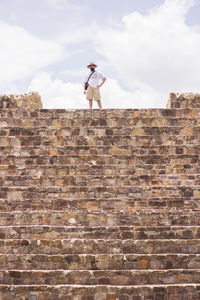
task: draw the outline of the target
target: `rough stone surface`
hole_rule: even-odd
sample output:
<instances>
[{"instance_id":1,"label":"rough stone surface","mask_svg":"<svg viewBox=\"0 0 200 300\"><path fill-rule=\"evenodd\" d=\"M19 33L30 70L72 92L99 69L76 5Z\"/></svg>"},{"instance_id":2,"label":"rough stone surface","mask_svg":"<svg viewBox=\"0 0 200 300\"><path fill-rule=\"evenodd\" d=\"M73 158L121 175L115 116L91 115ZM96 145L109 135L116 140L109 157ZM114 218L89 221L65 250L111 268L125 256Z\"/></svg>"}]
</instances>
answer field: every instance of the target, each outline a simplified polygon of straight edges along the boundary
<instances>
[{"instance_id":1,"label":"rough stone surface","mask_svg":"<svg viewBox=\"0 0 200 300\"><path fill-rule=\"evenodd\" d=\"M73 110L21 109L0 108L0 282L0 300L200 300L200 170L199 166L200 122L200 109L196 108L125 110Z\"/></svg>"},{"instance_id":2,"label":"rough stone surface","mask_svg":"<svg viewBox=\"0 0 200 300\"><path fill-rule=\"evenodd\" d=\"M200 108L200 94L188 93L181 94L177 93L171 93L168 101L167 106L168 109L175 108L187 109L188 107L189 109L196 108Z\"/></svg>"},{"instance_id":3,"label":"rough stone surface","mask_svg":"<svg viewBox=\"0 0 200 300\"><path fill-rule=\"evenodd\" d=\"M40 95L36 92L32 92L27 94L21 95L0 95L0 108L16 108L29 109L33 110L40 109L42 108L42 104Z\"/></svg>"}]
</instances>

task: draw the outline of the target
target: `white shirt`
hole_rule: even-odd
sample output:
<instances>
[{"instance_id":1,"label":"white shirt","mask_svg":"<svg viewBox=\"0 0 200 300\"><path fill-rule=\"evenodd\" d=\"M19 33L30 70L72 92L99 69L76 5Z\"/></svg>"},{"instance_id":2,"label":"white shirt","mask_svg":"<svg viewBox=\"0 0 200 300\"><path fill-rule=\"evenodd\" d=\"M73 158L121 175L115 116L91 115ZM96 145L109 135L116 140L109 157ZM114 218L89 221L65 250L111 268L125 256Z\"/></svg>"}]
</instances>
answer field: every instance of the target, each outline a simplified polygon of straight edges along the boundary
<instances>
[{"instance_id":1,"label":"white shirt","mask_svg":"<svg viewBox=\"0 0 200 300\"><path fill-rule=\"evenodd\" d=\"M91 87L97 88L98 84L99 86L99 82L101 79L102 81L104 77L103 76L100 72L96 71L91 75L91 76L89 80L89 82L88 82ZM85 82L87 82L89 76L92 72L91 71L85 79Z\"/></svg>"}]
</instances>

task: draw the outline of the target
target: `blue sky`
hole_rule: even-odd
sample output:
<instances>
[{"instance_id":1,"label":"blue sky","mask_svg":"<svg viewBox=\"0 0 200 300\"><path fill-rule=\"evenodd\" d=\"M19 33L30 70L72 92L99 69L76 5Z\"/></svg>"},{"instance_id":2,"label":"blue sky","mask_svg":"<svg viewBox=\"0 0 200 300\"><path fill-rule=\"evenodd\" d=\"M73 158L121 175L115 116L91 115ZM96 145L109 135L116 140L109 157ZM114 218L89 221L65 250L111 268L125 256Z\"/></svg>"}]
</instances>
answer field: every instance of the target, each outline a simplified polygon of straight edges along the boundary
<instances>
[{"instance_id":1,"label":"blue sky","mask_svg":"<svg viewBox=\"0 0 200 300\"><path fill-rule=\"evenodd\" d=\"M48 0L0 0L0 46L1 52L0 63L2 67L0 78L0 93L22 93L33 90L39 91L42 96L44 107L53 108L87 108L88 104L83 94L82 82L87 74L86 66L90 61L94 61L98 64L98 68L107 78L106 84L102 87L103 107L108 108L132 108L165 107L170 92L198 92L199 87L200 69L199 55L200 49L200 1L185 0Z\"/></svg>"}]
</instances>

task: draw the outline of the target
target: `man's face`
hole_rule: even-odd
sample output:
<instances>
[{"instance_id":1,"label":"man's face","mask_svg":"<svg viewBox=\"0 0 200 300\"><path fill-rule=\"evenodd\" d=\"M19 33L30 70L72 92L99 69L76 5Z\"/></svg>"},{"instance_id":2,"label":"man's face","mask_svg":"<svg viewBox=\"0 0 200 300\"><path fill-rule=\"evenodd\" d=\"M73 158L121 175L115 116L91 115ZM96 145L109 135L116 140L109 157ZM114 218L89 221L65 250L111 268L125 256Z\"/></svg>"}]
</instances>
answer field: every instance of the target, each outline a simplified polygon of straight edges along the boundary
<instances>
[{"instance_id":1,"label":"man's face","mask_svg":"<svg viewBox=\"0 0 200 300\"><path fill-rule=\"evenodd\" d=\"M90 67L91 72L92 71L94 70L96 66L92 65Z\"/></svg>"}]
</instances>

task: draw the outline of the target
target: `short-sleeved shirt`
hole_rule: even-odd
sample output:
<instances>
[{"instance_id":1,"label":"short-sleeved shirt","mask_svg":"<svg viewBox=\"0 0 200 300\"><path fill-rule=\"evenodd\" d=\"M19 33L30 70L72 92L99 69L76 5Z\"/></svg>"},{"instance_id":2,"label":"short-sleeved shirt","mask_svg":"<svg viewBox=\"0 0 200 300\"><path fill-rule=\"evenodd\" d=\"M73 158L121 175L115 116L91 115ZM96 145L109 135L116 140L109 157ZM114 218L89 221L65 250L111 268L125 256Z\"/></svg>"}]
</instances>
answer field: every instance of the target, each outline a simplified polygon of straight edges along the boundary
<instances>
[{"instance_id":1,"label":"short-sleeved shirt","mask_svg":"<svg viewBox=\"0 0 200 300\"><path fill-rule=\"evenodd\" d=\"M104 77L103 76L100 72L96 71L91 75L91 76L88 83L89 83L90 86L94 88L97 88L98 84L99 86L99 82L101 79L102 81ZM89 76L92 72L91 71L85 79L85 82L87 82Z\"/></svg>"}]
</instances>

